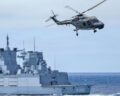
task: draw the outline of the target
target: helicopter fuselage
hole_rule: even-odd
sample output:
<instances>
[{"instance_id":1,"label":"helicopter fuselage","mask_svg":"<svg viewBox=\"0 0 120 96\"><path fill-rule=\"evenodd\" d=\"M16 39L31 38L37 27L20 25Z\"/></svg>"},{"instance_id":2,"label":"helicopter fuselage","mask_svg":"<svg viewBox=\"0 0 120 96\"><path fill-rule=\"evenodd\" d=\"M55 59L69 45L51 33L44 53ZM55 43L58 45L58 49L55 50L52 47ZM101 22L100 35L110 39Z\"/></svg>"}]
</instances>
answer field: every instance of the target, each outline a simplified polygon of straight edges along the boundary
<instances>
[{"instance_id":1,"label":"helicopter fuselage","mask_svg":"<svg viewBox=\"0 0 120 96\"><path fill-rule=\"evenodd\" d=\"M75 29L76 31L79 30L89 30L102 29L104 28L104 24L95 17L84 17L80 18L76 18L72 20L71 24L77 28Z\"/></svg>"},{"instance_id":2,"label":"helicopter fuselage","mask_svg":"<svg viewBox=\"0 0 120 96\"><path fill-rule=\"evenodd\" d=\"M53 16L46 20L46 22L47 22L52 19L57 25L71 25L75 26L74 32L75 30L76 32L77 37L78 35L78 30L94 30L94 33L97 32L97 29L103 29L104 28L104 24L99 20L95 17L93 16L86 16L85 13L91 10L92 10L102 4L106 1L108 0L103 0L103 1L88 9L82 12L80 12L74 9L70 6L67 6L65 7L77 13L78 14L73 17L71 18L73 19L68 20L60 21L56 19L57 16L51 9Z\"/></svg>"},{"instance_id":3,"label":"helicopter fuselage","mask_svg":"<svg viewBox=\"0 0 120 96\"><path fill-rule=\"evenodd\" d=\"M50 18L53 19L54 22L58 25L70 25L70 24L74 26L75 26L75 27L74 31L83 30L90 30L103 29L104 28L104 24L95 17L93 16L90 17L89 15L89 17L84 15L85 16L76 17L72 19L68 20L60 21L58 20L54 17Z\"/></svg>"}]
</instances>

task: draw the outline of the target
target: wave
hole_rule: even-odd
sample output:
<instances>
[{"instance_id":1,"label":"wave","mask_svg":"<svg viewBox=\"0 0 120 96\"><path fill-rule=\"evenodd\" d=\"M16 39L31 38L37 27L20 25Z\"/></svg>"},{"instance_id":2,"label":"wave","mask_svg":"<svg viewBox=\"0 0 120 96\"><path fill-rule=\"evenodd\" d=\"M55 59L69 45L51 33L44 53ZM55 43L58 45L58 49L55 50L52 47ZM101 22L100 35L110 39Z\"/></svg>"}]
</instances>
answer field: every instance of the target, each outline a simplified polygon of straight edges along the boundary
<instances>
[{"instance_id":1,"label":"wave","mask_svg":"<svg viewBox=\"0 0 120 96\"><path fill-rule=\"evenodd\" d=\"M102 94L96 94L84 95L63 95L66 96L120 96L120 93L115 93L117 94L110 94L108 95L104 94L106 95Z\"/></svg>"}]
</instances>

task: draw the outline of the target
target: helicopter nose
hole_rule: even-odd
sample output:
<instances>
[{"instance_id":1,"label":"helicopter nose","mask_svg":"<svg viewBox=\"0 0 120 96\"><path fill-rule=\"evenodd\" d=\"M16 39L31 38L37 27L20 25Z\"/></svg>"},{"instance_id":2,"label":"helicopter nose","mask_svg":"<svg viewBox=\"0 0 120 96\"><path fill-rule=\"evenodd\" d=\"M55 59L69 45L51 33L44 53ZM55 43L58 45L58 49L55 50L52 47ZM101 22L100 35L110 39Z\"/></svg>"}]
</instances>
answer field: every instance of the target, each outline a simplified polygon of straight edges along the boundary
<instances>
[{"instance_id":1,"label":"helicopter nose","mask_svg":"<svg viewBox=\"0 0 120 96\"><path fill-rule=\"evenodd\" d=\"M104 25L101 21L100 23L94 24L94 27L99 29L103 29L104 27Z\"/></svg>"},{"instance_id":2,"label":"helicopter nose","mask_svg":"<svg viewBox=\"0 0 120 96\"><path fill-rule=\"evenodd\" d=\"M104 24L102 23L99 25L99 29L103 29L104 28Z\"/></svg>"}]
</instances>

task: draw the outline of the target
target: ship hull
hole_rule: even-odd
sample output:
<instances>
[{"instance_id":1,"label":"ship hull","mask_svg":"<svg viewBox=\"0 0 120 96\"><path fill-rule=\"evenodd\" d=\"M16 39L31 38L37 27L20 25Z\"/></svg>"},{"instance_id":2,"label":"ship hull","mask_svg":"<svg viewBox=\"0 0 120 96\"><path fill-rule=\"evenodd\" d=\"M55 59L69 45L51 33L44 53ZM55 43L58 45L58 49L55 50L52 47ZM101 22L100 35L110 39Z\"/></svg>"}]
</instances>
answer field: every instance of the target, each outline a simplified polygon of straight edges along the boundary
<instances>
[{"instance_id":1,"label":"ship hull","mask_svg":"<svg viewBox=\"0 0 120 96\"><path fill-rule=\"evenodd\" d=\"M77 86L73 85L75 86L70 85L72 86L67 85L63 85L63 86L46 87L35 87L29 86L31 87L19 86L21 87L15 86L4 86L2 87L1 85L0 90L0 94L5 95L5 94L16 95L50 95L57 94L61 95L59 94L64 95L85 95L90 94L90 86L86 85L75 85Z\"/></svg>"},{"instance_id":2,"label":"ship hull","mask_svg":"<svg viewBox=\"0 0 120 96\"><path fill-rule=\"evenodd\" d=\"M55 88L62 88L62 94L65 95L86 95L90 94L91 85L90 87L90 85L56 85Z\"/></svg>"},{"instance_id":3,"label":"ship hull","mask_svg":"<svg viewBox=\"0 0 120 96\"><path fill-rule=\"evenodd\" d=\"M10 95L48 95L57 94L61 94L61 89L59 88L47 88L43 87L45 88L41 87L17 87L14 86L10 87L0 87L0 95L7 95L5 94Z\"/></svg>"}]
</instances>

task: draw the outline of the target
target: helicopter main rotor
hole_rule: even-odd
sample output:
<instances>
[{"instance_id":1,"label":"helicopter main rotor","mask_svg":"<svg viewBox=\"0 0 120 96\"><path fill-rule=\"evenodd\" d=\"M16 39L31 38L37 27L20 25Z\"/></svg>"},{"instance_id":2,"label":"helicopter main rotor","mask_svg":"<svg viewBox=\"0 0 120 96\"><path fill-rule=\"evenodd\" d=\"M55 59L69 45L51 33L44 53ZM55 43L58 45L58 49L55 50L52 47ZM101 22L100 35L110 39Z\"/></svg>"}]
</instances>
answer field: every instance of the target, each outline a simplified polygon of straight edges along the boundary
<instances>
[{"instance_id":1,"label":"helicopter main rotor","mask_svg":"<svg viewBox=\"0 0 120 96\"><path fill-rule=\"evenodd\" d=\"M87 10L80 13L80 12L74 9L70 6L69 7L68 5L64 7L67 8L77 13L78 15L76 16L83 16L83 14L91 10L92 10L100 5L106 1L108 0L103 0L103 1L88 9Z\"/></svg>"}]
</instances>

